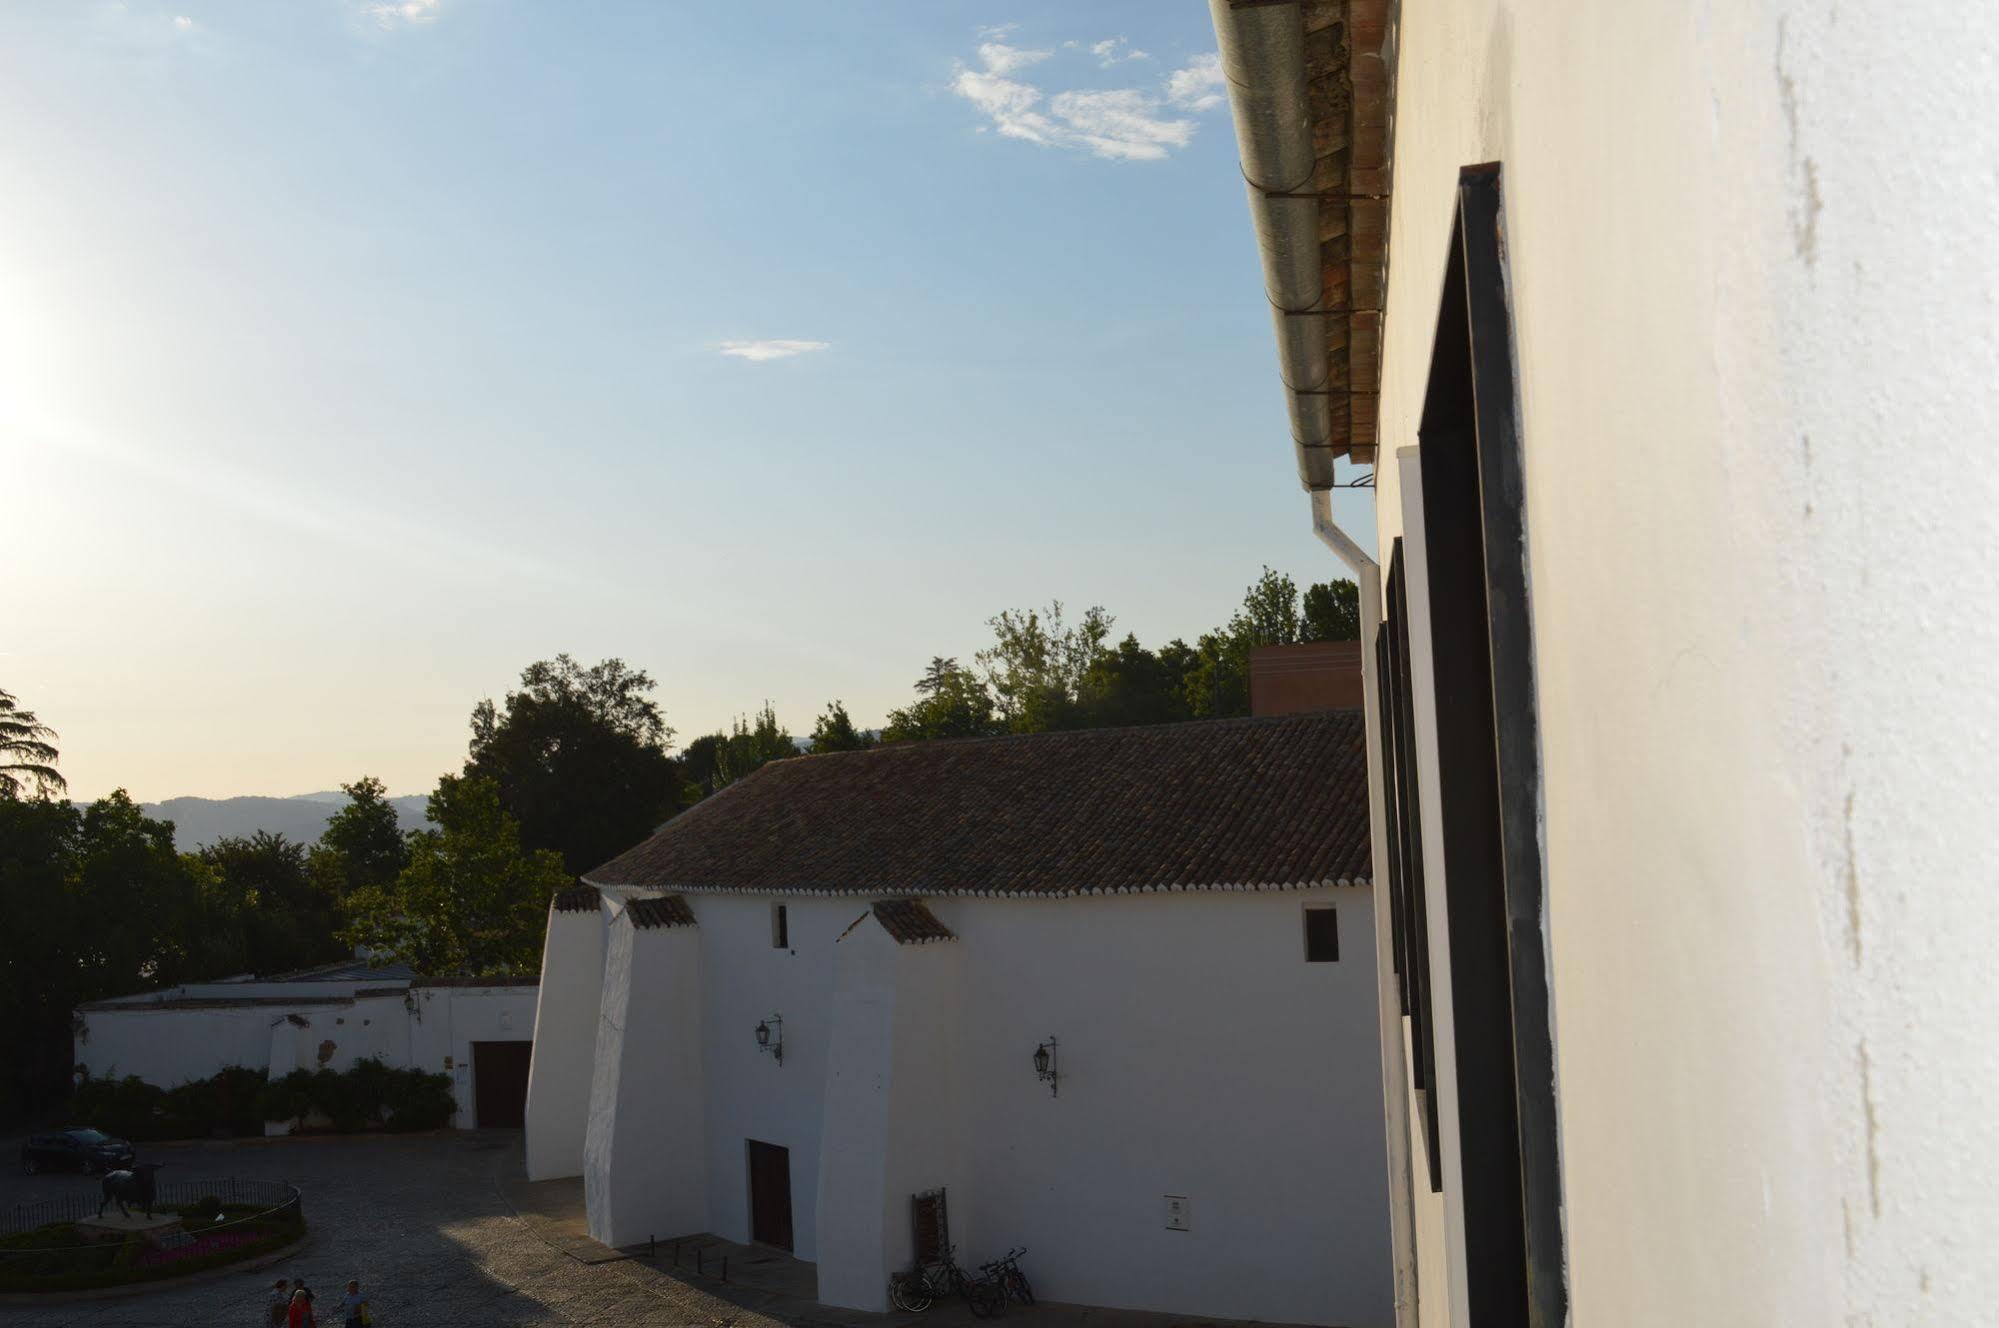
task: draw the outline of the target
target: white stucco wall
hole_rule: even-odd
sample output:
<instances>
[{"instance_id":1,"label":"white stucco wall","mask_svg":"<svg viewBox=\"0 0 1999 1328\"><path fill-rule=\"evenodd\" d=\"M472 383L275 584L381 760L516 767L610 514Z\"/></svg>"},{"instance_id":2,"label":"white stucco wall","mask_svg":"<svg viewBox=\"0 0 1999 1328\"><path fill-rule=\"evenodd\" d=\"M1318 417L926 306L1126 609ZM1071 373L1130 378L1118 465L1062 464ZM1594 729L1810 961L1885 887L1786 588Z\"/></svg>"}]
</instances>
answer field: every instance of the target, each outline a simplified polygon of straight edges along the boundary
<instances>
[{"instance_id":1,"label":"white stucco wall","mask_svg":"<svg viewBox=\"0 0 1999 1328\"><path fill-rule=\"evenodd\" d=\"M170 998L199 999L202 1005L137 998L78 1011L83 1025L74 1045L77 1062L98 1078L134 1075L165 1088L207 1077L230 1065L264 1070L276 1077L296 1069L345 1071L365 1057L393 1066L451 1074L458 1108L452 1124L463 1129L475 1126L472 1042L526 1040L532 1033L536 996L534 985L412 988L301 982L257 985L247 1004L218 1004L251 984L214 984L163 994ZM327 995L327 985L345 995Z\"/></svg>"},{"instance_id":2,"label":"white stucco wall","mask_svg":"<svg viewBox=\"0 0 1999 1328\"><path fill-rule=\"evenodd\" d=\"M701 974L708 1212L714 1232L740 1241L750 1236L746 1139L790 1149L794 1249L818 1265L822 1301L878 1309L888 1273L909 1263L911 1194L946 1187L954 1238L968 1267L1024 1243L1036 1290L1055 1300L1242 1318L1383 1328L1393 1323L1372 916L1366 888L1311 892L1199 894L1058 900L931 899L959 941L897 947L858 901L786 897L790 946L771 947L770 896L691 894ZM1340 913L1341 961L1306 963L1302 915L1308 903L1332 903ZM1036 1079L1030 1056L1046 1036L1060 1038L1061 1096ZM757 1051L752 1030L773 1013L783 1014L784 1065ZM1166 1195L1192 1202L1191 1231L1165 1229ZM597 1124L650 1137L660 1121ZM621 950L612 943L606 990L618 989ZM600 1101L611 1090L599 1064Z\"/></svg>"},{"instance_id":3,"label":"white stucco wall","mask_svg":"<svg viewBox=\"0 0 1999 1328\"><path fill-rule=\"evenodd\" d=\"M457 1109L452 1124L458 1128L475 1128L481 1124L476 1117L477 1090L474 1042L525 1042L533 1037L538 1001L538 988L534 985L457 986L433 987L419 985L414 989L418 1005L417 1016L409 1025L411 1064L430 1072L451 1074Z\"/></svg>"},{"instance_id":4,"label":"white stucco wall","mask_svg":"<svg viewBox=\"0 0 1999 1328\"><path fill-rule=\"evenodd\" d=\"M588 1226L593 1238L615 1247L709 1231L706 1182L705 1077L702 1064L701 940L696 928L636 928L621 915L609 927L584 1169Z\"/></svg>"},{"instance_id":5,"label":"white stucco wall","mask_svg":"<svg viewBox=\"0 0 1999 1328\"><path fill-rule=\"evenodd\" d=\"M1371 910L1366 889L1329 892L1152 896L1045 901L936 900L932 908L965 939L962 1048L968 1172L951 1193L954 1232L976 1260L1025 1242L1037 1293L1059 1301L1360 1328L1393 1323ZM1302 914L1306 903L1331 901L1340 911L1341 962L1305 963ZM1030 1054L1050 1034L1059 1039L1060 1096L1034 1078ZM1190 1231L1165 1229L1165 1195L1186 1196L1192 1207Z\"/></svg>"},{"instance_id":6,"label":"white stucco wall","mask_svg":"<svg viewBox=\"0 0 1999 1328\"><path fill-rule=\"evenodd\" d=\"M606 922L604 910L568 911L551 907L538 995L525 1122L526 1172L531 1181L582 1174L604 973Z\"/></svg>"},{"instance_id":7,"label":"white stucco wall","mask_svg":"<svg viewBox=\"0 0 1999 1328\"><path fill-rule=\"evenodd\" d=\"M789 1149L794 1251L800 1259L818 1260L817 1193L837 936L867 907L864 901L700 894L689 901L698 919L704 954L705 1032L704 1059L708 1074L709 1206L716 1233L737 1241L750 1239L746 1141L753 1139ZM783 1015L783 1064L757 1049L753 1029L775 1012ZM778 901L787 907L789 948L771 946L770 909Z\"/></svg>"},{"instance_id":8,"label":"white stucco wall","mask_svg":"<svg viewBox=\"0 0 1999 1328\"><path fill-rule=\"evenodd\" d=\"M1999 1093L1999 997L1985 977L1998 924L1999 819L1990 813L1999 726L1999 454L1999 317L1999 121L1990 71L1999 63L1999 9L1973 4L1466 1L1402 6L1382 415L1383 455L1415 442L1459 166L1502 161L1519 368L1545 771L1548 902L1573 1320L1624 1325L1986 1322L1999 1295L1999 1160L1989 1104ZM1426 1322L1439 1322L1436 1228L1420 1218ZM1382 550L1401 526L1393 461L1376 490Z\"/></svg>"}]
</instances>

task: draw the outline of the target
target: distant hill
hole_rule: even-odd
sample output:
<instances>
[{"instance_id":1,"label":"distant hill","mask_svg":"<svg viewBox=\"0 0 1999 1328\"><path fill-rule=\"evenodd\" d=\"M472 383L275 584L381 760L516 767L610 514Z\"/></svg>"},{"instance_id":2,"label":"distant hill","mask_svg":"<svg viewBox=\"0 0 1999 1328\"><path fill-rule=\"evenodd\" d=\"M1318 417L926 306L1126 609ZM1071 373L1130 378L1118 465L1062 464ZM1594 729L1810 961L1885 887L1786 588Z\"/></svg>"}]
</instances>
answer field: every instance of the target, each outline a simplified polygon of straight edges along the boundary
<instances>
[{"instance_id":1,"label":"distant hill","mask_svg":"<svg viewBox=\"0 0 1999 1328\"><path fill-rule=\"evenodd\" d=\"M345 795L334 791L285 797L246 796L223 799L183 797L141 805L146 815L174 822L176 847L189 852L224 837L246 837L260 830L309 844L317 841L331 815L345 802ZM426 798L423 794L390 798L404 830L423 827Z\"/></svg>"}]
</instances>

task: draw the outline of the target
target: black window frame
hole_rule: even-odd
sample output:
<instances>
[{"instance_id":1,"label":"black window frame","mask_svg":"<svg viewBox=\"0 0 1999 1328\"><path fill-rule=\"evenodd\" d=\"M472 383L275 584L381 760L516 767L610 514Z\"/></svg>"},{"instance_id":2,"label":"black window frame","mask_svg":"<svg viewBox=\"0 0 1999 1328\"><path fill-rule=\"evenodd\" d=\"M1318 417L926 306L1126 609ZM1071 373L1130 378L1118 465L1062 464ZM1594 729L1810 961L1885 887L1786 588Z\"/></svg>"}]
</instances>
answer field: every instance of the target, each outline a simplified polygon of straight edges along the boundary
<instances>
[{"instance_id":1,"label":"black window frame","mask_svg":"<svg viewBox=\"0 0 1999 1328\"><path fill-rule=\"evenodd\" d=\"M1546 882L1541 840L1543 798L1522 450L1500 169L1496 163L1462 169L1419 437L1429 616L1435 691L1445 917L1452 992L1452 1022L1467 1301L1473 1328L1559 1328L1568 1315L1546 926Z\"/></svg>"}]
</instances>

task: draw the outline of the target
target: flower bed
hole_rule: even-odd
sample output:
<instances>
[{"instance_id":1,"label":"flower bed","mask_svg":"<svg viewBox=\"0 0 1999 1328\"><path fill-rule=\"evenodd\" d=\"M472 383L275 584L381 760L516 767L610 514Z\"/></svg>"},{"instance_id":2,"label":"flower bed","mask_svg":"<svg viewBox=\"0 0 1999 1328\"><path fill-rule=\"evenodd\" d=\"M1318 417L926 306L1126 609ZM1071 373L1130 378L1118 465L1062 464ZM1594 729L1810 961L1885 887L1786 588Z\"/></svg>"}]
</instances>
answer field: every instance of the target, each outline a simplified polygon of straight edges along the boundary
<instances>
[{"instance_id":1,"label":"flower bed","mask_svg":"<svg viewBox=\"0 0 1999 1328\"><path fill-rule=\"evenodd\" d=\"M307 1231L296 1190L291 1190L288 1198L274 1206L218 1203L212 1198L175 1207L187 1226L156 1244L139 1235L109 1241L88 1237L71 1221L61 1221L0 1235L0 1293L57 1292L96 1289L169 1279L258 1257L298 1241Z\"/></svg>"}]
</instances>

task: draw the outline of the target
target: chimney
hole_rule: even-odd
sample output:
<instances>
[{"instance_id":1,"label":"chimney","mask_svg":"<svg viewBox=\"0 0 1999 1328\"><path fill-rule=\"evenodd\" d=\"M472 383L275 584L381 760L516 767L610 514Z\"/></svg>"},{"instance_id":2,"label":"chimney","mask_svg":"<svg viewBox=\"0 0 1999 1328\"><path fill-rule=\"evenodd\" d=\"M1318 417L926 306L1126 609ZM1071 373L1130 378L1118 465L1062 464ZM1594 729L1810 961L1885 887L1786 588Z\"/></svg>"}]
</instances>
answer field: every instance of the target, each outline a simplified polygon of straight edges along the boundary
<instances>
[{"instance_id":1,"label":"chimney","mask_svg":"<svg viewBox=\"0 0 1999 1328\"><path fill-rule=\"evenodd\" d=\"M1356 641L1330 641L1301 644L1253 647L1248 665L1251 715L1272 716L1340 708L1357 708L1363 704L1361 645Z\"/></svg>"}]
</instances>

